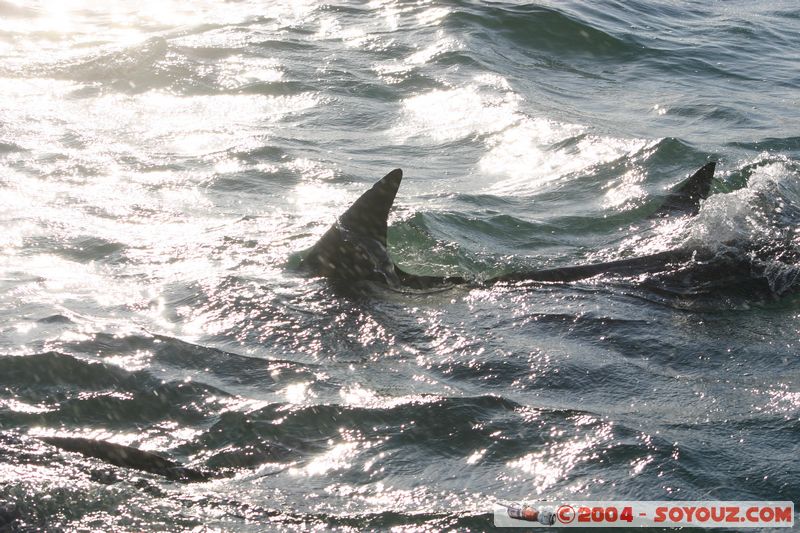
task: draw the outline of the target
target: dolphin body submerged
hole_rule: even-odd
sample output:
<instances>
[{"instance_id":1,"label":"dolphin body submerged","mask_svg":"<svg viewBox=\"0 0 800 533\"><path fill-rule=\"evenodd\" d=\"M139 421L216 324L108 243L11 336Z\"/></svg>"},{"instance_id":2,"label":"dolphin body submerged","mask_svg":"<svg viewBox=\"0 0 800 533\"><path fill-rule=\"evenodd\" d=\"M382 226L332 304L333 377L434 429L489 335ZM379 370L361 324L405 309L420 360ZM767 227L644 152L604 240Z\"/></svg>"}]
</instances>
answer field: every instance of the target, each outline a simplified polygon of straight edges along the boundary
<instances>
[{"instance_id":1,"label":"dolphin body submerged","mask_svg":"<svg viewBox=\"0 0 800 533\"><path fill-rule=\"evenodd\" d=\"M482 281L456 276L421 276L408 273L393 262L387 250L387 220L402 179L402 171L396 168L376 183L356 200L306 253L299 267L308 274L346 283L371 281L397 289L406 288L428 290L467 284L478 285L525 282L572 282L604 274L628 276L650 273L657 281L655 288L678 294L696 294L707 289L763 283L763 276L759 275L751 260L757 253L716 252L703 248L682 248L620 260L557 268L533 270L506 274ZM117 466L152 473L180 482L202 482L225 476L225 472L187 467L156 453L105 441L76 437L43 437L38 440L62 449L98 459ZM669 194L651 218L698 214L700 201L708 197L716 163L710 162L698 170ZM800 253L784 259L793 264L800 261ZM777 255L787 255L790 251L784 250Z\"/></svg>"},{"instance_id":2,"label":"dolphin body submerged","mask_svg":"<svg viewBox=\"0 0 800 533\"><path fill-rule=\"evenodd\" d=\"M387 250L387 220L402 179L402 169L395 169L382 178L356 200L306 253L300 264L300 269L309 274L343 282L373 281L393 288L430 289L473 283L490 285L494 283L531 281L542 282L568 282L581 280L603 274L631 275L667 271L672 266L694 260L709 260L715 255L708 250L685 248L621 260L549 269L542 269L506 274L480 282L459 276L420 276L406 272L392 261ZM697 171L670 194L651 218L697 214L700 202L708 196L716 163L711 161Z\"/></svg>"},{"instance_id":3,"label":"dolphin body submerged","mask_svg":"<svg viewBox=\"0 0 800 533\"><path fill-rule=\"evenodd\" d=\"M208 481L219 476L214 472L187 467L177 462L162 456L156 453L106 441L77 437L43 436L36 439L67 451L79 453L85 456L95 458L117 466L151 473L163 476L173 481L190 482Z\"/></svg>"}]
</instances>

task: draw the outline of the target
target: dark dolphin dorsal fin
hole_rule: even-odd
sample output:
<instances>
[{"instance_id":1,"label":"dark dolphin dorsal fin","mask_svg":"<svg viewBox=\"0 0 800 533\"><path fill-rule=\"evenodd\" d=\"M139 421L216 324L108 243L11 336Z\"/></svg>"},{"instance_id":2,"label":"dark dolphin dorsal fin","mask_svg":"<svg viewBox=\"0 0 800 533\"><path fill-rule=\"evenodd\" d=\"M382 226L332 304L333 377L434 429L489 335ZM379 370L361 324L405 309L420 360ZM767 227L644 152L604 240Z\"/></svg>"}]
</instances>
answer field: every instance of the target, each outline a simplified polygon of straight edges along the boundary
<instances>
[{"instance_id":1,"label":"dark dolphin dorsal fin","mask_svg":"<svg viewBox=\"0 0 800 533\"><path fill-rule=\"evenodd\" d=\"M386 243L388 216L394 201L402 179L402 169L394 169L361 195L339 218L340 225L357 234L375 239L385 247Z\"/></svg>"},{"instance_id":2,"label":"dark dolphin dorsal fin","mask_svg":"<svg viewBox=\"0 0 800 533\"><path fill-rule=\"evenodd\" d=\"M702 200L708 197L711 184L714 174L716 162L710 162L702 167L670 193L659 209L651 216L656 217L665 216L678 213L696 215L699 210L699 205Z\"/></svg>"},{"instance_id":3,"label":"dark dolphin dorsal fin","mask_svg":"<svg viewBox=\"0 0 800 533\"><path fill-rule=\"evenodd\" d=\"M323 276L355 280L373 277L378 273L382 273L389 277L395 277L394 268L387 268L391 261L386 250L387 234L387 220L402 179L402 170L396 169L390 172L359 197L338 219L305 255L300 264L301 269Z\"/></svg>"}]
</instances>

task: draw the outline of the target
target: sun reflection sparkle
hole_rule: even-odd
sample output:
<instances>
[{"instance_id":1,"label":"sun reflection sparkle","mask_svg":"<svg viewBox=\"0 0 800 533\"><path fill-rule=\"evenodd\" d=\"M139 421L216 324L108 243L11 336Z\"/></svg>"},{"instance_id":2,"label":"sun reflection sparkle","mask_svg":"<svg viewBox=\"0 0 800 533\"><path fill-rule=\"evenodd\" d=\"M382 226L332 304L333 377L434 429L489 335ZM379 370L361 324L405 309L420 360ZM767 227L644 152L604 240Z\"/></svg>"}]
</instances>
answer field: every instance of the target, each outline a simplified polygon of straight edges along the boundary
<instances>
[{"instance_id":1,"label":"sun reflection sparkle","mask_svg":"<svg viewBox=\"0 0 800 533\"><path fill-rule=\"evenodd\" d=\"M516 460L509 462L508 466L513 469L518 469L533 477L536 490L542 492L564 480L573 469L582 461L591 457L599 445L610 440L612 436L612 428L610 424L603 424L593 430L589 427L584 426L589 433L566 440L555 440L543 450L530 453Z\"/></svg>"},{"instance_id":2,"label":"sun reflection sparkle","mask_svg":"<svg viewBox=\"0 0 800 533\"><path fill-rule=\"evenodd\" d=\"M328 451L314 458L303 468L291 468L289 472L293 475L298 476L319 476L337 470L348 468L351 466L353 460L359 453L361 448L370 446L357 442L344 442L332 446Z\"/></svg>"}]
</instances>

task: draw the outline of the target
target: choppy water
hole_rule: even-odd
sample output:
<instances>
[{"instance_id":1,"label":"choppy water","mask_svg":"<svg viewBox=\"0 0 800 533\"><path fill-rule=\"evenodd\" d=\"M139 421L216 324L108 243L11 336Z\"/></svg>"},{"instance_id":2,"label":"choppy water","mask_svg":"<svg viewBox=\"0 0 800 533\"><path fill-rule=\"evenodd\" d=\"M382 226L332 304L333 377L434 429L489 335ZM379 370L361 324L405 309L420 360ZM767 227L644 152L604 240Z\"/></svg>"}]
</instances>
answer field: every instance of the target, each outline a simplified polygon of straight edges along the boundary
<instances>
[{"instance_id":1,"label":"choppy water","mask_svg":"<svg viewBox=\"0 0 800 533\"><path fill-rule=\"evenodd\" d=\"M576 264L667 249L684 243L785 242L796 253L800 202L800 9L795 2L561 2L528 4L458 1L295 2L282 8L263 2L0 2L0 503L14 504L21 515L11 528L83 530L288 529L489 530L491 502L500 499L800 499L800 318L796 265L767 257L768 293L662 294L632 280L598 279L566 285L456 289L427 295L378 292L355 297L287 268L360 192L395 166L406 170L389 234L391 253L408 271L488 277L513 270ZM187 486L130 470L111 469L117 483L100 482L102 463L44 445L31 434L90 435L159 452L194 466L222 469L231 477ZM695 220L647 221L669 188L710 159L719 161L715 192Z\"/></svg>"}]
</instances>

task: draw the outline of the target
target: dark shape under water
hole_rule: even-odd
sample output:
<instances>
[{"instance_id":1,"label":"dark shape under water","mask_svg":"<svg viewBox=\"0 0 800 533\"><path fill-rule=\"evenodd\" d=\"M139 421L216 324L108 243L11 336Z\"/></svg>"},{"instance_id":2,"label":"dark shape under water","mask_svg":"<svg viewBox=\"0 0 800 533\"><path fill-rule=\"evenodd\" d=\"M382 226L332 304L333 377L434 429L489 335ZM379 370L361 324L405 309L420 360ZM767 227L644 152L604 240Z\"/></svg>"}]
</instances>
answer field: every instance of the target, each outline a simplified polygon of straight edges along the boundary
<instances>
[{"instance_id":1,"label":"dark shape under water","mask_svg":"<svg viewBox=\"0 0 800 533\"><path fill-rule=\"evenodd\" d=\"M387 219L402 179L402 170L394 169L359 197L305 255L299 267L307 273L345 282L370 281L381 283L393 288L430 289L472 282L464 277L419 276L405 272L392 261L387 250ZM567 282L580 280L603 274L631 275L666 271L673 265L699 258L708 258L710 252L696 249L680 249L645 256L608 262L507 274L484 281L485 284L526 281ZM708 196L716 164L712 161L701 168L669 195L662 206L653 216L670 216L680 214L694 215L698 212L700 202Z\"/></svg>"},{"instance_id":2,"label":"dark shape under water","mask_svg":"<svg viewBox=\"0 0 800 533\"><path fill-rule=\"evenodd\" d=\"M154 453L131 447L105 441L76 437L67 437L49 436L51 437L36 437L42 441L65 450L79 453L83 455L96 458L117 466L143 471L163 476L174 481L190 482L207 481L215 477L214 473L186 467L177 462Z\"/></svg>"},{"instance_id":3,"label":"dark shape under water","mask_svg":"<svg viewBox=\"0 0 800 533\"><path fill-rule=\"evenodd\" d=\"M22 517L21 509L16 505L6 503L2 503L0 506L0 533L17 531L14 529L10 529L15 521Z\"/></svg>"}]
</instances>

